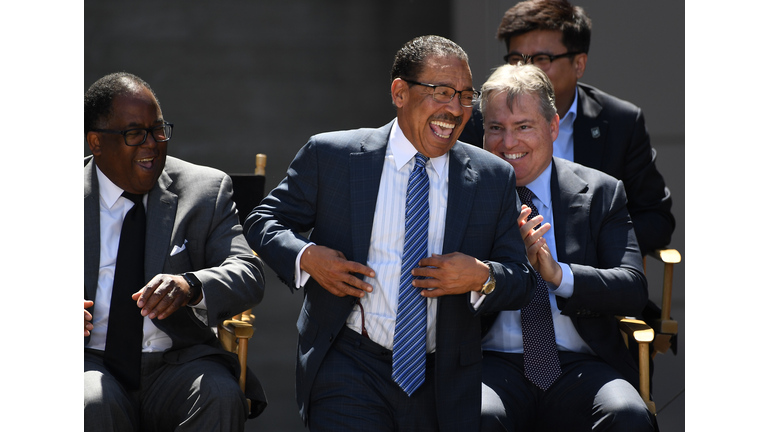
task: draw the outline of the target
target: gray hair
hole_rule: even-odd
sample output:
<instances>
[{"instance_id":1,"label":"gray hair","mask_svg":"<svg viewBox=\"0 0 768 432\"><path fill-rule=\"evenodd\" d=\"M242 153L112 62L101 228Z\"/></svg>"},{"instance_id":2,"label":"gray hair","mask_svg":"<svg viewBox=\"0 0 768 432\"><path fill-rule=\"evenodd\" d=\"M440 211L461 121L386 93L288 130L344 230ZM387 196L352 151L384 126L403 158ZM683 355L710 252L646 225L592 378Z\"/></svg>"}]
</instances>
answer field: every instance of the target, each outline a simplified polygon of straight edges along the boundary
<instances>
[{"instance_id":1,"label":"gray hair","mask_svg":"<svg viewBox=\"0 0 768 432\"><path fill-rule=\"evenodd\" d=\"M517 65L504 65L497 68L483 85L481 91L480 106L481 112L485 118L488 105L491 99L497 95L506 92L507 106L513 111L513 103L516 96L525 94L532 95L538 95L540 112L545 119L550 123L557 111L555 105L555 96L553 86L546 74L536 66L528 64L519 64Z\"/></svg>"}]
</instances>

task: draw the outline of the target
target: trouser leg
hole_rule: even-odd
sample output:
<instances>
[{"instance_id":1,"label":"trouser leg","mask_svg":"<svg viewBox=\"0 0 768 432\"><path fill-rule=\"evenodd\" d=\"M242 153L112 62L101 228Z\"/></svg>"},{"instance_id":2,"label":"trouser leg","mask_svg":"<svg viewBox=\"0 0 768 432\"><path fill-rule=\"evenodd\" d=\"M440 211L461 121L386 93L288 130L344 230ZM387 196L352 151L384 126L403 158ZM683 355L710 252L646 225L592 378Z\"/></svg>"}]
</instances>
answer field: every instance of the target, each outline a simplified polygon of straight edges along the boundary
<instances>
[{"instance_id":1,"label":"trouser leg","mask_svg":"<svg viewBox=\"0 0 768 432\"><path fill-rule=\"evenodd\" d=\"M88 432L133 431L138 431L138 401L136 392L127 392L105 367L103 361L103 354L89 350L85 350L84 357L84 431Z\"/></svg>"}]
</instances>

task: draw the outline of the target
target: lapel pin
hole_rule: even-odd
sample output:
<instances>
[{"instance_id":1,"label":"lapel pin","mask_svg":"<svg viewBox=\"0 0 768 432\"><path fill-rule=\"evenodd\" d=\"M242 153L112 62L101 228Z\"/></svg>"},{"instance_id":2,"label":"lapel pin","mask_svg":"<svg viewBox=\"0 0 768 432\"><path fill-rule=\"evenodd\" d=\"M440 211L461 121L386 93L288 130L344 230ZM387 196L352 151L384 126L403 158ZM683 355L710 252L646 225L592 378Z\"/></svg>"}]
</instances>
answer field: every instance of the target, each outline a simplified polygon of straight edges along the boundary
<instances>
[{"instance_id":1,"label":"lapel pin","mask_svg":"<svg viewBox=\"0 0 768 432\"><path fill-rule=\"evenodd\" d=\"M591 130L591 134L593 138L597 138L600 137L600 131L599 127L593 127Z\"/></svg>"}]
</instances>

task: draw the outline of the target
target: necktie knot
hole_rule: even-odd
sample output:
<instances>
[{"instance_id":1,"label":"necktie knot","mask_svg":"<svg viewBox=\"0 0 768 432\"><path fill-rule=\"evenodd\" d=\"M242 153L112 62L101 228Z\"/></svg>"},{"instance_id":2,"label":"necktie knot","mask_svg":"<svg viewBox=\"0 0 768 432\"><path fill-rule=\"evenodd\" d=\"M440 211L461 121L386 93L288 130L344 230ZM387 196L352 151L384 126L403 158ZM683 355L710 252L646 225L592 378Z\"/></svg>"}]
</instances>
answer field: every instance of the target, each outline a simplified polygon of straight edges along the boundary
<instances>
[{"instance_id":1,"label":"necktie knot","mask_svg":"<svg viewBox=\"0 0 768 432\"><path fill-rule=\"evenodd\" d=\"M416 158L416 164L414 169L424 168L428 159L427 157L422 154L417 152L415 156Z\"/></svg>"},{"instance_id":2,"label":"necktie knot","mask_svg":"<svg viewBox=\"0 0 768 432\"><path fill-rule=\"evenodd\" d=\"M139 194L129 193L131 192L124 191L121 196L122 196L128 199L134 203L134 205L142 204L143 206L143 195Z\"/></svg>"},{"instance_id":3,"label":"necktie knot","mask_svg":"<svg viewBox=\"0 0 768 432\"><path fill-rule=\"evenodd\" d=\"M531 207L532 203L533 194L531 190L526 187L522 186L524 187L517 187L516 189L519 196L522 202L530 207Z\"/></svg>"}]
</instances>

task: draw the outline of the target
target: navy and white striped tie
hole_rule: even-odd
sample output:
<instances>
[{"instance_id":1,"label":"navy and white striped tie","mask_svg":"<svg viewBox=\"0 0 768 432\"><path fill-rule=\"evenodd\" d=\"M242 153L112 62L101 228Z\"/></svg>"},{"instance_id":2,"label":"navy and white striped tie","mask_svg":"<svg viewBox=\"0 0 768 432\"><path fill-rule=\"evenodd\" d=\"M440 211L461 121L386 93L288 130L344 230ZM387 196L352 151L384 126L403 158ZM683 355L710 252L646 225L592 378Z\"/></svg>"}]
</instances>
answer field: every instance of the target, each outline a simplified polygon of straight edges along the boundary
<instances>
[{"instance_id":1,"label":"navy and white striped tie","mask_svg":"<svg viewBox=\"0 0 768 432\"><path fill-rule=\"evenodd\" d=\"M426 320L427 314L426 299L420 295L421 289L412 286L413 277L410 271L418 266L418 262L427 255L429 216L429 181L425 166L427 159L424 155L417 153L415 166L409 177L406 200L405 225L405 234L393 351L393 364L392 379L410 396L425 381L426 348Z\"/></svg>"}]
</instances>

